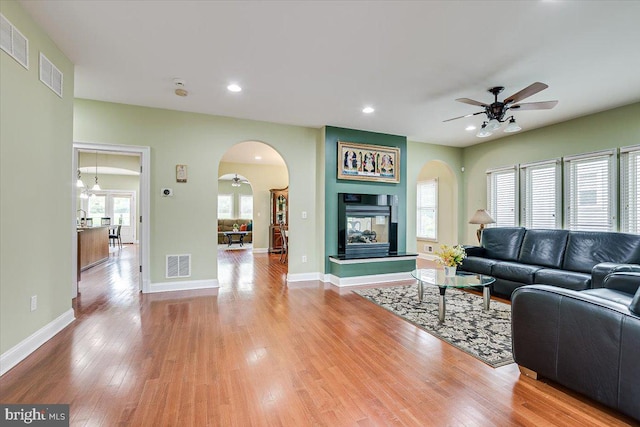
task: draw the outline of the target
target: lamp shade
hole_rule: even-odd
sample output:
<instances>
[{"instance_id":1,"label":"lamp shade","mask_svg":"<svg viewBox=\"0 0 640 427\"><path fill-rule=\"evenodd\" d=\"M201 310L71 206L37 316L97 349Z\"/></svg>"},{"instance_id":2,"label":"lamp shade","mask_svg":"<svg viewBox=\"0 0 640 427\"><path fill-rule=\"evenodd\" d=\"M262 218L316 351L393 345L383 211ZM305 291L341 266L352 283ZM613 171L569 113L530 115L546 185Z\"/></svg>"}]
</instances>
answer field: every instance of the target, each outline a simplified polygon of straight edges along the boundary
<instances>
[{"instance_id":1,"label":"lamp shade","mask_svg":"<svg viewBox=\"0 0 640 427\"><path fill-rule=\"evenodd\" d=\"M492 135L492 132L487 129L487 124L485 123L484 122L481 128L476 134L476 136L482 138L487 137Z\"/></svg>"},{"instance_id":2,"label":"lamp shade","mask_svg":"<svg viewBox=\"0 0 640 427\"><path fill-rule=\"evenodd\" d=\"M505 133L510 133L520 131L522 128L518 125L513 117L512 117L509 122L507 126L504 130Z\"/></svg>"},{"instance_id":3,"label":"lamp shade","mask_svg":"<svg viewBox=\"0 0 640 427\"><path fill-rule=\"evenodd\" d=\"M492 132L500 128L501 124L498 120L494 119L492 119L487 123L486 130Z\"/></svg>"},{"instance_id":4,"label":"lamp shade","mask_svg":"<svg viewBox=\"0 0 640 427\"><path fill-rule=\"evenodd\" d=\"M482 209L478 209L468 222L471 224L483 224L481 225L494 223L496 222L487 211L488 210Z\"/></svg>"}]
</instances>

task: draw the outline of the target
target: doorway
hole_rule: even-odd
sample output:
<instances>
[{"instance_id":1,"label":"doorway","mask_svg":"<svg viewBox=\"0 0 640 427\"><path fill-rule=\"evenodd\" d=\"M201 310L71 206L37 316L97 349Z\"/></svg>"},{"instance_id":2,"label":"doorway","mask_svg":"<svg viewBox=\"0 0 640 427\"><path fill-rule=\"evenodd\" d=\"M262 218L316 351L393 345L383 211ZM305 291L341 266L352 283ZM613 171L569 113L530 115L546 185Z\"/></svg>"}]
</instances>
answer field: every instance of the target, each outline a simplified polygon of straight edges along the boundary
<instances>
[{"instance_id":1,"label":"doorway","mask_svg":"<svg viewBox=\"0 0 640 427\"><path fill-rule=\"evenodd\" d=\"M77 268L78 253L76 225L78 220L76 213L81 208L88 217L98 216L111 218L111 224L122 224L121 235L123 242L133 243L137 242L137 257L139 264L139 289L144 293L149 291L150 283L150 233L149 215L150 207L150 147L105 144L73 143L73 182L80 178L85 185L84 189L74 186L72 192L73 220L73 264ZM82 153L88 152L94 156L91 164L81 160ZM73 279L71 295L74 299L77 295L77 282ZM128 158L128 166L117 165L123 157ZM93 182L100 183L100 188L93 191ZM136 181L136 189L131 188L131 180ZM118 171L123 168L126 172ZM95 199L92 204L90 198Z\"/></svg>"},{"instance_id":2,"label":"doorway","mask_svg":"<svg viewBox=\"0 0 640 427\"><path fill-rule=\"evenodd\" d=\"M272 212L271 190L287 188L289 184L289 175L287 166L282 156L268 144L258 141L244 141L236 144L229 148L222 157L218 166L218 194L216 218L219 227L225 225L225 217L233 219L231 225L239 220L251 220L251 251L239 250L239 244L233 244L229 247L225 246L218 250L218 274L221 288L238 285L234 281L241 269L249 268L254 259L265 257L268 261L266 265L279 264L278 269L287 268L287 264L280 263L280 253L270 253L270 234L275 217ZM236 174L238 178L238 185L232 186ZM225 176L231 179L223 180Z\"/></svg>"}]
</instances>

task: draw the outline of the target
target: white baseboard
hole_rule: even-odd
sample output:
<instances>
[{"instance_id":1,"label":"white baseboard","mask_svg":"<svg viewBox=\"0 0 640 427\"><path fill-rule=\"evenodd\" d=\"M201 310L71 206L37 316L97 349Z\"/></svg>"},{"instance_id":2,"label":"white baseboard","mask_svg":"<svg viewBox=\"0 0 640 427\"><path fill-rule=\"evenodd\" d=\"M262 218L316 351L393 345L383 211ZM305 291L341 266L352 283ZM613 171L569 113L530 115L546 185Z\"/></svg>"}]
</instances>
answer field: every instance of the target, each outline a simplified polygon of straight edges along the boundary
<instances>
[{"instance_id":1,"label":"white baseboard","mask_svg":"<svg viewBox=\"0 0 640 427\"><path fill-rule=\"evenodd\" d=\"M252 249L253 253L268 253L268 248L254 248Z\"/></svg>"},{"instance_id":2,"label":"white baseboard","mask_svg":"<svg viewBox=\"0 0 640 427\"><path fill-rule=\"evenodd\" d=\"M310 281L323 281L323 275L319 272L313 272L309 273L287 274L287 283L303 282Z\"/></svg>"},{"instance_id":3,"label":"white baseboard","mask_svg":"<svg viewBox=\"0 0 640 427\"><path fill-rule=\"evenodd\" d=\"M347 277L343 278L330 274L324 274L324 281L338 287L357 286L362 286L380 283L403 281L411 280L413 279L410 272L401 272L397 273L381 274L363 276Z\"/></svg>"},{"instance_id":4,"label":"white baseboard","mask_svg":"<svg viewBox=\"0 0 640 427\"><path fill-rule=\"evenodd\" d=\"M212 289L219 288L219 283L217 279L211 279L209 280L201 280L179 281L170 282L152 283L149 286L149 293L190 290L205 289Z\"/></svg>"},{"instance_id":5,"label":"white baseboard","mask_svg":"<svg viewBox=\"0 0 640 427\"><path fill-rule=\"evenodd\" d=\"M74 309L70 309L16 345L1 355L0 356L0 376L4 374L28 356L75 320Z\"/></svg>"}]
</instances>

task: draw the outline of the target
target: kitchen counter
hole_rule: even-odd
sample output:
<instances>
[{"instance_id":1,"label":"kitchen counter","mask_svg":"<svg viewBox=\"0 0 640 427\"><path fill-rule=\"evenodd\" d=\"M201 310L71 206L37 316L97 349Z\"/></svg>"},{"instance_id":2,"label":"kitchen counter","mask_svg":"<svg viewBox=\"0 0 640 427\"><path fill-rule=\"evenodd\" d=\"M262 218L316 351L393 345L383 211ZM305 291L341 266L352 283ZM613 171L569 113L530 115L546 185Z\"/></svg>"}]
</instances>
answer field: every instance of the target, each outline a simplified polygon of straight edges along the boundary
<instances>
[{"instance_id":1,"label":"kitchen counter","mask_svg":"<svg viewBox=\"0 0 640 427\"><path fill-rule=\"evenodd\" d=\"M78 266L81 271L85 270L95 265L108 260L109 254L109 227L105 226L97 226L93 227L77 227L78 237Z\"/></svg>"}]
</instances>

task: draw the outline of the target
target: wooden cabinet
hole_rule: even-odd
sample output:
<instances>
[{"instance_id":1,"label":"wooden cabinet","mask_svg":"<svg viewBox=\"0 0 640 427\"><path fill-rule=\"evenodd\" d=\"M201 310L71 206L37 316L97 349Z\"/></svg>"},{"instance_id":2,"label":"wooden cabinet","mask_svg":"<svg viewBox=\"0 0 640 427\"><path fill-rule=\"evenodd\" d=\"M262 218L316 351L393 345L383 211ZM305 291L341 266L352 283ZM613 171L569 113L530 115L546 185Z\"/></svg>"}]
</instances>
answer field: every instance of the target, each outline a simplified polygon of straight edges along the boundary
<instances>
[{"instance_id":1,"label":"wooden cabinet","mask_svg":"<svg viewBox=\"0 0 640 427\"><path fill-rule=\"evenodd\" d=\"M280 223L284 224L285 229L287 229L288 219L288 187L283 189L270 189L270 215L269 238L269 252L282 252L282 237L280 231Z\"/></svg>"},{"instance_id":2,"label":"wooden cabinet","mask_svg":"<svg viewBox=\"0 0 640 427\"><path fill-rule=\"evenodd\" d=\"M83 271L101 262L108 260L109 254L109 228L100 226L98 227L86 227L78 228L78 242L79 268Z\"/></svg>"}]
</instances>

